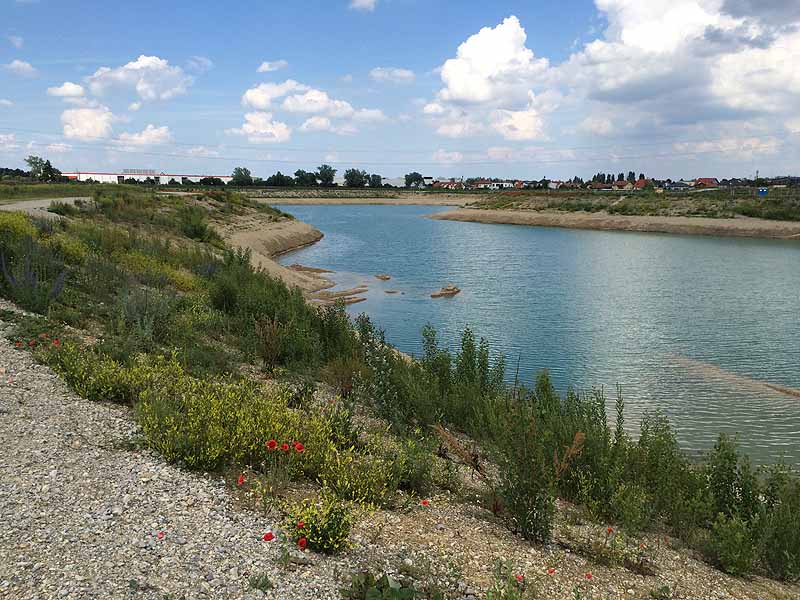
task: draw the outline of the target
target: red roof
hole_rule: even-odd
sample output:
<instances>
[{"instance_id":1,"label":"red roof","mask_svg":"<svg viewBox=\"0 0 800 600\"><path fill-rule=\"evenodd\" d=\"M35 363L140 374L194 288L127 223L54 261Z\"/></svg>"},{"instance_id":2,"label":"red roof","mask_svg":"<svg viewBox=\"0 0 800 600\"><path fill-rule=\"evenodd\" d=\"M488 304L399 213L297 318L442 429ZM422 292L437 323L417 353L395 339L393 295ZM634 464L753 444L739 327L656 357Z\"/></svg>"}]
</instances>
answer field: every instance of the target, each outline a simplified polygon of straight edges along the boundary
<instances>
[{"instance_id":1,"label":"red roof","mask_svg":"<svg viewBox=\"0 0 800 600\"><path fill-rule=\"evenodd\" d=\"M648 185L649 181L645 179L638 179L634 184L634 188L637 189L642 189L646 187Z\"/></svg>"},{"instance_id":2,"label":"red roof","mask_svg":"<svg viewBox=\"0 0 800 600\"><path fill-rule=\"evenodd\" d=\"M710 186L717 186L719 181L715 178L699 178L695 180L695 185Z\"/></svg>"}]
</instances>

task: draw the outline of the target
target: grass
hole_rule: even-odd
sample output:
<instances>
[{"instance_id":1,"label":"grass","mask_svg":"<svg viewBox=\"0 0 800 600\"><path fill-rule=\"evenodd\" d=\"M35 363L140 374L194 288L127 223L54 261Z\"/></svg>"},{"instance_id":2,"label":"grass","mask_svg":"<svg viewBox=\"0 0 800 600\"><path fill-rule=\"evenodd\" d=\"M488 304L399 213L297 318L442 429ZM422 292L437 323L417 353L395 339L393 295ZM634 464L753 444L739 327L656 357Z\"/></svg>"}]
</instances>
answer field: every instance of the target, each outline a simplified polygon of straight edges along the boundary
<instances>
[{"instance_id":1,"label":"grass","mask_svg":"<svg viewBox=\"0 0 800 600\"><path fill-rule=\"evenodd\" d=\"M780 465L756 471L725 436L700 464L687 459L668 421L657 413L644 417L637 440L627 437L622 392L616 397L617 422L607 423L605 397L601 392L557 394L545 371L530 388L504 385L505 363L467 329L456 352L440 347L433 328L423 330L424 355L411 362L391 348L365 315L351 322L341 305L320 309L308 305L301 293L251 266L249 254L228 248L213 226L243 216L279 221L287 215L227 190L188 197L157 198L151 190L114 188L71 210L69 220L45 223L16 213L0 214L0 251L7 268L0 281L0 294L41 316L16 320L11 340L53 368L83 397L132 405L147 445L185 468L215 472L234 471L251 474L253 491L269 505L279 504L289 482L303 482L321 491L328 505L283 506L288 514L314 523L307 543L329 552L346 547L352 505L387 507L458 486L441 466L455 463L470 471L481 487L484 506L522 538L536 542L550 540L557 498L577 504L596 521L615 524L627 532L669 531L727 572L745 575L754 572L792 581L800 574L800 495L796 474ZM340 392L337 398L315 393L317 381L327 380ZM367 428L355 415L365 415L381 425ZM608 543L587 549L608 554Z\"/></svg>"},{"instance_id":2,"label":"grass","mask_svg":"<svg viewBox=\"0 0 800 600\"><path fill-rule=\"evenodd\" d=\"M140 187L126 185L104 184L70 183L64 184L8 184L2 183L0 187L0 203L10 203L15 201L72 197L85 197L90 198L97 194L108 194L117 191L127 191L131 193L140 193Z\"/></svg>"}]
</instances>

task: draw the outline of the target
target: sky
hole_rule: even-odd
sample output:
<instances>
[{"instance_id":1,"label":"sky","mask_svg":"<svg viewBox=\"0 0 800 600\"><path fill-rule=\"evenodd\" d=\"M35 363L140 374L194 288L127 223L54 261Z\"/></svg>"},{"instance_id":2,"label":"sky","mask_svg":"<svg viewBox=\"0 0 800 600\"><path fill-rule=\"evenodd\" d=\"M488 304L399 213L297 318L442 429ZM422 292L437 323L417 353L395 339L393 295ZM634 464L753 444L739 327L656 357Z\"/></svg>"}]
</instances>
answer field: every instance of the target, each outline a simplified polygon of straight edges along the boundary
<instances>
[{"instance_id":1,"label":"sky","mask_svg":"<svg viewBox=\"0 0 800 600\"><path fill-rule=\"evenodd\" d=\"M633 171L657 178L736 177L800 174L800 0L579 0L545 1L397 0L239 1L225 5L204 0L109 2L54 0L0 0L0 166L21 167L29 153L47 157L62 171L117 171L131 167L183 174L229 174L235 166L246 166L257 176L315 169L321 162L395 178L413 170L435 177L483 176L528 179L561 179Z\"/></svg>"}]
</instances>

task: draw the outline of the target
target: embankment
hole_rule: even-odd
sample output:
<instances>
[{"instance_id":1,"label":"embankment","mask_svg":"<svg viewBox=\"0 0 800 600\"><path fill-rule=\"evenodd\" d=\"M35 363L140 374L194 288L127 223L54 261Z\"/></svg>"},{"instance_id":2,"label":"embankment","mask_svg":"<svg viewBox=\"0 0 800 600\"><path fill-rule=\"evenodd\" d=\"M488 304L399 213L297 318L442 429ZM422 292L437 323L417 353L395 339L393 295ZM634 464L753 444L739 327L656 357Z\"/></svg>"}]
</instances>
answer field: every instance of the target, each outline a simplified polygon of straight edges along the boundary
<instances>
[{"instance_id":1,"label":"embankment","mask_svg":"<svg viewBox=\"0 0 800 600\"><path fill-rule=\"evenodd\" d=\"M763 220L744 217L720 219L697 217L639 216L611 215L607 213L557 212L510 210L485 210L460 208L430 215L432 219L501 224L511 224L546 227L667 233L675 234L746 237L800 240L800 222Z\"/></svg>"}]
</instances>

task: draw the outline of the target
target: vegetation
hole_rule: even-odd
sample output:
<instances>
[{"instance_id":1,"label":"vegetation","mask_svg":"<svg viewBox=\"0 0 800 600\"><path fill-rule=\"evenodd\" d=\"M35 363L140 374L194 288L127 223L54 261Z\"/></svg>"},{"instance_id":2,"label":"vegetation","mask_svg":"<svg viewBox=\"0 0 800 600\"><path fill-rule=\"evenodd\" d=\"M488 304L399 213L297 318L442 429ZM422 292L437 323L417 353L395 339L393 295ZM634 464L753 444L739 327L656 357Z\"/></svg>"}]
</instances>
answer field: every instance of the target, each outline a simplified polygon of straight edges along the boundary
<instances>
[{"instance_id":1,"label":"vegetation","mask_svg":"<svg viewBox=\"0 0 800 600\"><path fill-rule=\"evenodd\" d=\"M681 452L668 419L657 413L645 415L636 440L626 433L624 399L617 393L615 423L608 423L603 391L557 393L545 371L530 388L505 384L505 363L467 328L456 353L440 346L432 327L423 330L424 354L415 362L394 351L365 315L351 322L342 306L314 308L299 293L250 265L249 254L226 247L213 228L233 214L258 211L267 219L287 217L226 190L185 197L156 198L148 189L101 191L62 221L34 221L18 213L0 214L0 247L4 266L0 294L43 316L21 322L12 336L20 350L30 348L86 398L132 405L147 445L190 470L252 472L252 490L286 509L289 535L299 546L332 553L347 546L355 506L394 506L408 498L425 498L440 487L457 488L441 465L467 468L486 493L481 502L514 532L531 541L550 540L557 498L571 501L596 520L614 524L632 535L644 529L670 533L704 554L710 562L733 574L764 573L786 581L800 578L800 482L786 466L755 470L737 450L735 439L723 436L700 465ZM412 597L389 578L367 576L355 582L349 597ZM318 500L283 502L286 487L300 480L322 491ZM330 382L339 394L331 403L308 382ZM378 417L385 426L367 426L355 413ZM495 598L513 597L514 585L496 589ZM594 554L616 551L607 537ZM46 330L45 338L30 337L34 324ZM635 565L638 558L625 554L619 560Z\"/></svg>"}]
</instances>

